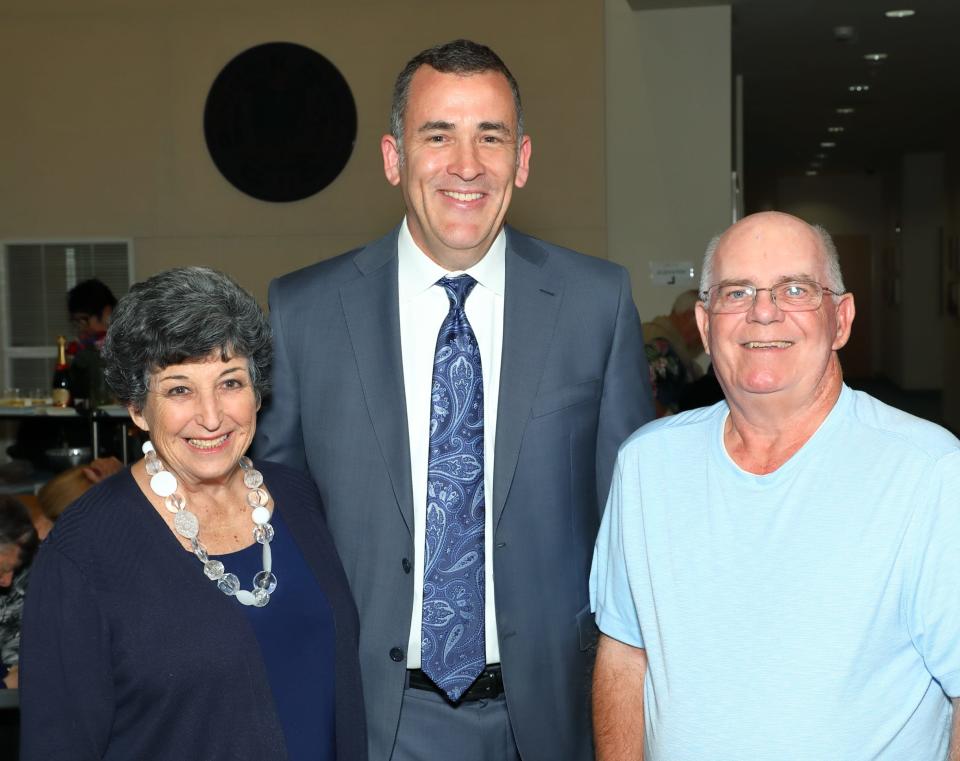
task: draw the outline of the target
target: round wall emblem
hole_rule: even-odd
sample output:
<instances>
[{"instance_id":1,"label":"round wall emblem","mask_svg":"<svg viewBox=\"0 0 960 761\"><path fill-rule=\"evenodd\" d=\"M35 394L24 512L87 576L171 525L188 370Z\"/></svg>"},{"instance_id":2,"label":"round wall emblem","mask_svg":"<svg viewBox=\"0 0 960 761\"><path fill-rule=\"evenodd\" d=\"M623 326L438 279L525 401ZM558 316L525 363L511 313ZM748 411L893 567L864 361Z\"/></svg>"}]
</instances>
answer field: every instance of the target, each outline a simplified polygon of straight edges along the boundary
<instances>
[{"instance_id":1,"label":"round wall emblem","mask_svg":"<svg viewBox=\"0 0 960 761\"><path fill-rule=\"evenodd\" d=\"M214 81L207 98L204 114L204 134L210 155L222 175L236 188L257 199L273 202L289 202L307 198L329 185L344 168L351 154L356 137L357 123L356 107L348 84L336 67L316 51L296 43L272 42L253 47L239 54L226 65Z\"/></svg>"}]
</instances>

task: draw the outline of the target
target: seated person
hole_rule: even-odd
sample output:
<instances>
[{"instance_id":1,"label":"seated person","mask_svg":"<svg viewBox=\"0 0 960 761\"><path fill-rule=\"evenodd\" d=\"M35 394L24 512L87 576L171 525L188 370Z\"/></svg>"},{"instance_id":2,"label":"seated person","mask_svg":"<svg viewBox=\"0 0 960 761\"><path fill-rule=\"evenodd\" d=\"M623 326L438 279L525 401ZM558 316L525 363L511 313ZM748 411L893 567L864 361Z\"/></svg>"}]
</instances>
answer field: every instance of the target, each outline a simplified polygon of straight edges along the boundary
<instances>
[{"instance_id":1,"label":"seated person","mask_svg":"<svg viewBox=\"0 0 960 761\"><path fill-rule=\"evenodd\" d=\"M123 469L123 465L116 457L105 457L97 459L86 465L82 465L71 468L57 475L45 484L37 494L37 501L40 514L39 519L51 523L57 520L65 509L95 484Z\"/></svg>"},{"instance_id":2,"label":"seated person","mask_svg":"<svg viewBox=\"0 0 960 761\"><path fill-rule=\"evenodd\" d=\"M17 688L20 641L20 624L31 561L39 541L28 509L13 496L1 495L0 500L0 682L1 688Z\"/></svg>"},{"instance_id":3,"label":"seated person","mask_svg":"<svg viewBox=\"0 0 960 761\"><path fill-rule=\"evenodd\" d=\"M57 475L43 486L38 495L19 495L15 498L6 496L0 497L0 679L4 688L18 688L18 671L20 622L30 565L37 544L45 538L53 523L66 507L78 498L94 484L124 468L116 457L98 458L86 466L78 466Z\"/></svg>"}]
</instances>

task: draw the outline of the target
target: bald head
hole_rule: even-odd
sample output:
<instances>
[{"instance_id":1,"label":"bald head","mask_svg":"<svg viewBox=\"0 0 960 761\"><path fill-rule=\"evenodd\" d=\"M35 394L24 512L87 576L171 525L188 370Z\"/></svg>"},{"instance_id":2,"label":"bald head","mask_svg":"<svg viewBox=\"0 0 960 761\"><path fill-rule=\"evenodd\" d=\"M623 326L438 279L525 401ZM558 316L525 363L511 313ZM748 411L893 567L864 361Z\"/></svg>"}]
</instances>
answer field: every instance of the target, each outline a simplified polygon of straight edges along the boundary
<instances>
[{"instance_id":1,"label":"bald head","mask_svg":"<svg viewBox=\"0 0 960 761\"><path fill-rule=\"evenodd\" d=\"M716 282L714 278L715 260L718 253L723 249L740 245L752 241L762 247L762 240L771 233L784 234L795 240L798 248L812 241L821 254L824 284L836 293L844 293L844 287L836 248L829 233L819 225L812 225L797 217L782 212L768 211L747 216L710 241L705 252L701 270L700 292L705 294Z\"/></svg>"}]
</instances>

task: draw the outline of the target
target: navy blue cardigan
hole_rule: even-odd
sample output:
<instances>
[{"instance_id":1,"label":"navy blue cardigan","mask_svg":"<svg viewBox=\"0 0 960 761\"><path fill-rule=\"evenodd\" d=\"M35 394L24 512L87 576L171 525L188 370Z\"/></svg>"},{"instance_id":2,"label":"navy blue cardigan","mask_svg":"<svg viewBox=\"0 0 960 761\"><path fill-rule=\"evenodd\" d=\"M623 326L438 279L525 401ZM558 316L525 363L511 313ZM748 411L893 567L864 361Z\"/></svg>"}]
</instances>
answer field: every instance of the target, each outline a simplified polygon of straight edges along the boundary
<instances>
[{"instance_id":1,"label":"navy blue cardigan","mask_svg":"<svg viewBox=\"0 0 960 761\"><path fill-rule=\"evenodd\" d=\"M166 759L208 761L283 761L287 750L256 638L237 601L222 594L203 574L199 562L184 550L140 490L127 470L99 484L63 514L35 558L25 606L21 648L21 761ZM343 570L322 517L319 495L312 481L302 473L277 464L257 462L269 491L333 610L336 627L335 680L337 757L341 761L366 760L365 722L359 672L357 615Z\"/></svg>"}]
</instances>

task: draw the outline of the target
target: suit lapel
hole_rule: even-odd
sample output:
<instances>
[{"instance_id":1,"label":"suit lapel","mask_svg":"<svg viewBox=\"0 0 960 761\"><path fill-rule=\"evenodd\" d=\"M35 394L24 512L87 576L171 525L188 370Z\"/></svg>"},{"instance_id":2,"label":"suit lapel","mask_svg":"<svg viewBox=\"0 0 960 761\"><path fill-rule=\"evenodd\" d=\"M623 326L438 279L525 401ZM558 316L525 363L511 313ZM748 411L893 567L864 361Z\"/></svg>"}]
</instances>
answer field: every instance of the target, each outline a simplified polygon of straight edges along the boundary
<instances>
[{"instance_id":1,"label":"suit lapel","mask_svg":"<svg viewBox=\"0 0 960 761\"><path fill-rule=\"evenodd\" d=\"M503 340L496 435L493 500L495 528L499 522L516 469L523 435L530 416L531 406L538 389L562 299L563 280L543 267L549 255L538 242L507 228Z\"/></svg>"},{"instance_id":2,"label":"suit lapel","mask_svg":"<svg viewBox=\"0 0 960 761\"><path fill-rule=\"evenodd\" d=\"M362 389L379 448L387 469L398 505L409 531L413 533L413 515L408 430L400 339L398 288L397 230L370 245L357 255L355 262L363 275L341 287L341 301L358 368Z\"/></svg>"}]
</instances>

